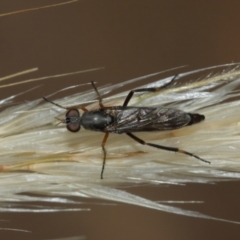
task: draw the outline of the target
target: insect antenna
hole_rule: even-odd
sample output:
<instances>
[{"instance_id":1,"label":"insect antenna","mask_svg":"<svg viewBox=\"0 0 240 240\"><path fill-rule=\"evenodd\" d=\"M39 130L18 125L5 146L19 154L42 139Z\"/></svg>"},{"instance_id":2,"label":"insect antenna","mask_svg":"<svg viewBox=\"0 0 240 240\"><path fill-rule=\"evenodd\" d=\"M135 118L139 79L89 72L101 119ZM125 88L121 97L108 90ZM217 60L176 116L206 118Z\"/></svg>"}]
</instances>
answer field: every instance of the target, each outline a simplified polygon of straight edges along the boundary
<instances>
[{"instance_id":1,"label":"insect antenna","mask_svg":"<svg viewBox=\"0 0 240 240\"><path fill-rule=\"evenodd\" d=\"M66 120L65 119L61 119L57 117L54 118L60 121L57 123L56 122L56 126L60 125L62 123L66 123Z\"/></svg>"}]
</instances>

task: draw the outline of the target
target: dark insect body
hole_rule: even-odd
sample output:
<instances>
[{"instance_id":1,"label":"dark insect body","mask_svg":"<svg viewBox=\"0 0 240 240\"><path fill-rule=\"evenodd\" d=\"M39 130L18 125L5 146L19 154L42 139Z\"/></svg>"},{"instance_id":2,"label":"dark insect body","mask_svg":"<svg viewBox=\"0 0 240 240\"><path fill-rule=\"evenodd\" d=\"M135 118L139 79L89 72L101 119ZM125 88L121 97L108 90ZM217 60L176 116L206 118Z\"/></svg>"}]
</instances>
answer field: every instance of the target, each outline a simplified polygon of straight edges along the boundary
<instances>
[{"instance_id":1,"label":"dark insect body","mask_svg":"<svg viewBox=\"0 0 240 240\"><path fill-rule=\"evenodd\" d=\"M148 88L138 89L130 91L124 102L123 106L104 107L102 103L102 99L93 81L91 82L94 89L98 96L100 109L93 111L88 111L84 106L78 106L84 113L80 116L79 110L75 107L66 108L47 99L48 98L43 97L45 100L61 108L67 109L66 116L61 122L66 124L67 129L72 132L78 132L82 126L86 129L96 131L106 132L101 145L104 154L101 175L102 180L106 159L106 151L105 146L109 133L116 133L120 134L125 133L140 144L147 145L152 147L175 152L179 152L196 158L204 162L211 163L199 157L194 154L178 148L172 147L168 147L151 143L148 143L134 135L132 132L172 130L198 123L205 119L204 115L202 115L195 113L187 113L183 111L175 109L160 107L129 107L127 106L135 91L136 92L154 92L164 88L170 84L175 78L167 84L160 88Z\"/></svg>"}]
</instances>

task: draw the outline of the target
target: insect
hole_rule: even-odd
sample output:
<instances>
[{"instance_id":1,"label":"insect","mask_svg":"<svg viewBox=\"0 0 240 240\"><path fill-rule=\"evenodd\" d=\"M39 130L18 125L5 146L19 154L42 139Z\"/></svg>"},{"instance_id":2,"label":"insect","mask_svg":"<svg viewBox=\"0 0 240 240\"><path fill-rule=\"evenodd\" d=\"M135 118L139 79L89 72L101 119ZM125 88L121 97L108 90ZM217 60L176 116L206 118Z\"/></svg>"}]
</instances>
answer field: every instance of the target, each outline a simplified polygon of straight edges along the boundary
<instances>
[{"instance_id":1,"label":"insect","mask_svg":"<svg viewBox=\"0 0 240 240\"><path fill-rule=\"evenodd\" d=\"M72 132L78 132L81 128L81 126L88 130L99 131L105 133L101 146L103 151L103 162L100 176L102 180L105 166L107 152L105 146L110 132L111 133L116 133L120 134L124 133L131 138L141 144L160 149L170 151L177 152L191 156L202 161L210 164L210 162L205 160L194 154L178 148L164 146L146 142L132 133L135 132L142 132L172 130L198 123L204 120L206 116L195 113L187 113L181 110L161 107L128 107L128 104L135 92L155 92L164 88L171 84L175 77L171 81L162 87L154 88L143 88L130 91L125 100L122 106L103 107L102 98L93 81L91 83L98 97L99 105L100 109L89 111L84 106L77 106L84 112L81 117L77 107L72 107L66 108L43 97L43 99L57 106L67 110L65 119L60 120L61 122L66 124L67 129Z\"/></svg>"}]
</instances>

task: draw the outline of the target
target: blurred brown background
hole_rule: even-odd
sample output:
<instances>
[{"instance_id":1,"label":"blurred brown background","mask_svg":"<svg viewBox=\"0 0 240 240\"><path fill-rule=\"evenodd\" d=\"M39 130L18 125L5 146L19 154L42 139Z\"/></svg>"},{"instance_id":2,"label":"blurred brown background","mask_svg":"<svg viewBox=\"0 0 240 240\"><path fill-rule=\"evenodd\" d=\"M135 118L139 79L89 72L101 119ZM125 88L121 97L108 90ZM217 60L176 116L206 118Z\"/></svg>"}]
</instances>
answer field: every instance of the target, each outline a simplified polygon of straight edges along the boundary
<instances>
[{"instance_id":1,"label":"blurred brown background","mask_svg":"<svg viewBox=\"0 0 240 240\"><path fill-rule=\"evenodd\" d=\"M92 80L97 81L99 85L124 81L135 77L184 65L189 65L181 71L186 71L221 64L240 61L240 13L240 1L213 1L170 0L166 1L122 0L118 1L96 0L83 0L75 3L18 14L0 17L0 77L31 68L38 67L40 71L20 77L17 80L56 74L99 67L106 67L100 71L51 80L1 90L1 99L38 85L44 86L21 97L17 101L32 100L51 93L64 87L81 83L86 83ZM185 239L239 239L240 231L240 226L216 221L204 220L164 213L158 211L119 203L115 206L105 206L91 205L90 202L102 202L98 200L82 200L87 203L79 207L91 207L91 212L44 214L1 213L0 218L11 222L0 222L0 227L14 228L31 230L32 234L0 230L0 239L48 239L73 236L84 236L88 239ZM125 189L130 192L152 200L202 200L206 203L197 205L187 204L182 207L217 217L240 221L239 192L239 182L229 182L212 185L192 184L180 187L138 187ZM21 0L23 1L0 0L0 14L4 13L62 2L57 0L39 1ZM180 70L171 72L172 76ZM128 89L136 87L132 84ZM169 73L160 77L166 77Z\"/></svg>"}]
</instances>

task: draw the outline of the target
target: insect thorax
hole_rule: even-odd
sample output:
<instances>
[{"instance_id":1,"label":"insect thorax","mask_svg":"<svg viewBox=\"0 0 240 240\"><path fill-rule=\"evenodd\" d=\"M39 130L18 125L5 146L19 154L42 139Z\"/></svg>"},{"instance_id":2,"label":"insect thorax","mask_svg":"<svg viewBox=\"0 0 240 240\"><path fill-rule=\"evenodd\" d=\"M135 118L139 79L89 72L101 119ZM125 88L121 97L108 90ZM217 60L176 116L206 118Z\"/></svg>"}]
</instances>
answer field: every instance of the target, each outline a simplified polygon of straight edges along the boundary
<instances>
[{"instance_id":1,"label":"insect thorax","mask_svg":"<svg viewBox=\"0 0 240 240\"><path fill-rule=\"evenodd\" d=\"M109 114L108 114L103 110L99 109L101 110L85 112L82 116L81 119L81 123L84 128L89 130L100 131L104 131L105 127L112 123L114 121L113 117Z\"/></svg>"}]
</instances>

